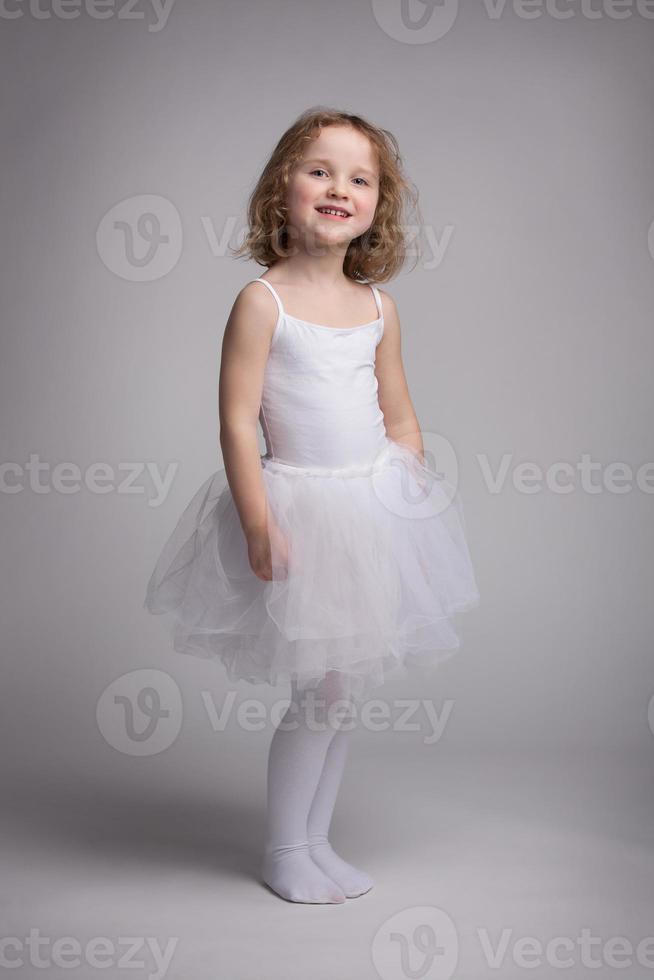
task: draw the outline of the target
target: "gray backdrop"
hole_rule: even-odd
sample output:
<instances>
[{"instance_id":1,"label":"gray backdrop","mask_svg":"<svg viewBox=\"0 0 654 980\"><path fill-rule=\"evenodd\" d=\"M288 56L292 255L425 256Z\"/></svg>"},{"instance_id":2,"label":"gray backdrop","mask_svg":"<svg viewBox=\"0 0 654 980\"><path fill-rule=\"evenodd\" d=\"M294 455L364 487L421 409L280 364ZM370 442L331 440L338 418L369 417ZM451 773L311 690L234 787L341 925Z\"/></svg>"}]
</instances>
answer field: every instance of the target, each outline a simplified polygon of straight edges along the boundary
<instances>
[{"instance_id":1,"label":"gray backdrop","mask_svg":"<svg viewBox=\"0 0 654 980\"><path fill-rule=\"evenodd\" d=\"M654 196L652 192L653 4L603 2L411 4L179 0L170 7L7 5L2 10L2 376L3 734L7 840L3 935L23 939L32 927L51 937L177 937L167 977L254 977L263 952L271 976L415 977L386 933L404 932L409 948L428 914L450 917L433 929L449 950L426 977L493 976L480 934L523 936L576 938L584 924L603 937L628 936L635 947L651 928L652 585ZM223 730L215 719L231 688L220 665L175 654L162 624L142 610L145 586L161 545L196 488L219 467L217 381L223 326L239 287L265 270L228 254L244 232L246 198L278 137L300 111L316 103L357 112L397 135L409 174L420 190L423 256L415 269L384 285L400 306L406 374L428 447L447 439L455 459L482 605L461 619L462 648L420 689L443 723L437 737L426 738L427 709L419 704L413 727L356 730L332 828L341 853L373 874L375 889L340 908L286 904L257 882L272 706L289 691L241 684ZM264 723L255 730L235 713L250 696L263 706ZM380 696L395 709L397 698L415 696L415 684L397 679ZM123 976L117 957L101 972L87 955L82 975ZM509 951L501 975L523 977L528 969ZM642 950L622 975L652 976ZM546 956L530 976L559 975ZM43 975L23 951L22 976ZM155 690L159 708L137 696ZM53 960L48 976L70 975Z\"/></svg>"}]
</instances>

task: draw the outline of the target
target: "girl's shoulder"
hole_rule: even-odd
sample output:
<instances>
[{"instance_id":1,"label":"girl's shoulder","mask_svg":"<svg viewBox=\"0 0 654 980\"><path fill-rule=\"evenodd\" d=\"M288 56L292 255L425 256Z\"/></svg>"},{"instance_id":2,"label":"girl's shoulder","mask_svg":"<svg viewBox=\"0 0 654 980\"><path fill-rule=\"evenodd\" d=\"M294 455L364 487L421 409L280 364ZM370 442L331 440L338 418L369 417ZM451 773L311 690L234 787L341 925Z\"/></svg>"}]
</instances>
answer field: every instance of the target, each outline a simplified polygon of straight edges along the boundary
<instances>
[{"instance_id":1,"label":"girl's shoulder","mask_svg":"<svg viewBox=\"0 0 654 980\"><path fill-rule=\"evenodd\" d=\"M362 284L363 288L369 288L371 287L378 292L382 305L384 317L393 314L397 315L397 308L394 300L391 294L384 289L372 282Z\"/></svg>"},{"instance_id":2,"label":"girl's shoulder","mask_svg":"<svg viewBox=\"0 0 654 980\"><path fill-rule=\"evenodd\" d=\"M244 284L240 289L236 296L234 303L235 308L238 305L243 311L248 312L248 311L265 316L267 311L274 311L276 306L274 297L270 289L262 285L261 281L257 279L252 279Z\"/></svg>"},{"instance_id":3,"label":"girl's shoulder","mask_svg":"<svg viewBox=\"0 0 654 980\"><path fill-rule=\"evenodd\" d=\"M258 336L263 332L271 341L279 316L275 300L270 291L255 280L250 280L239 289L233 302L227 323L231 328L231 332L243 333L247 335Z\"/></svg>"}]
</instances>

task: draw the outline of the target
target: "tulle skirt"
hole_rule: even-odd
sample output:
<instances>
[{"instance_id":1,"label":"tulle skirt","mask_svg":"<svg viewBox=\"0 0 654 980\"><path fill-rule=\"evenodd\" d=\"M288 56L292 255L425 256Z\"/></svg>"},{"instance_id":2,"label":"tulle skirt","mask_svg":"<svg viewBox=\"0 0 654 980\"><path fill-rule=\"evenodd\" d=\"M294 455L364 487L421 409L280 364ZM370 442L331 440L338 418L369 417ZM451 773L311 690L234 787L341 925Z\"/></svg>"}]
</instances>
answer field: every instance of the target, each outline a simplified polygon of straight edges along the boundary
<instances>
[{"instance_id":1,"label":"tulle skirt","mask_svg":"<svg viewBox=\"0 0 654 980\"><path fill-rule=\"evenodd\" d=\"M230 681L244 680L256 684L295 680L300 690L314 689L329 672L336 671L343 695L357 701L367 698L392 675L405 675L409 666L432 667L457 651L461 641L451 621L456 614L479 605L479 594L467 544L463 508L457 491L407 447L390 439L372 464L334 469L298 467L267 456L260 457L268 512L282 535L271 534L272 579L264 582L250 568L246 541L224 470L213 473L190 500L162 551L147 586L145 609L154 614L167 614L175 651L222 661Z\"/></svg>"}]
</instances>

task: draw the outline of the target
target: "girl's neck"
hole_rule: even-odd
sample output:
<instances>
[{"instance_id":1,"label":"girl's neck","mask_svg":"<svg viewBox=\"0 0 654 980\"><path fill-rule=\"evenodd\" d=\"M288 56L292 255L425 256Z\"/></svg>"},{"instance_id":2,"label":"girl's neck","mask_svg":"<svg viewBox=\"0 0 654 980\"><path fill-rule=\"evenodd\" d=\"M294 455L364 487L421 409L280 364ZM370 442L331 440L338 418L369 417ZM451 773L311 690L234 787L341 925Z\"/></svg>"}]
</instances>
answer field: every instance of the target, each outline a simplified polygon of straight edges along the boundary
<instances>
[{"instance_id":1,"label":"girl's neck","mask_svg":"<svg viewBox=\"0 0 654 980\"><path fill-rule=\"evenodd\" d=\"M322 256L313 256L302 254L278 260L269 270L277 281L309 286L318 289L329 289L342 284L348 278L343 271L343 256L335 253Z\"/></svg>"}]
</instances>

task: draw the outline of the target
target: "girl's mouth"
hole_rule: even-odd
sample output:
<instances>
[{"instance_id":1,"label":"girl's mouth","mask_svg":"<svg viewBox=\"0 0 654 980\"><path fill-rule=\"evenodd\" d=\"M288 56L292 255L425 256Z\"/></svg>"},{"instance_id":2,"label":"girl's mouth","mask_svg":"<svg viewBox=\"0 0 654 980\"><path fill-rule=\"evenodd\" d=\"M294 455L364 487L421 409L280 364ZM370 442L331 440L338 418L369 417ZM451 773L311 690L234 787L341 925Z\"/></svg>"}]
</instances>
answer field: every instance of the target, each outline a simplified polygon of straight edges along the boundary
<instances>
[{"instance_id":1,"label":"girl's mouth","mask_svg":"<svg viewBox=\"0 0 654 980\"><path fill-rule=\"evenodd\" d=\"M325 208L316 208L317 212L323 216L333 220L339 220L337 221L347 220L350 216L348 213L341 209L337 208L333 208L329 209Z\"/></svg>"}]
</instances>

